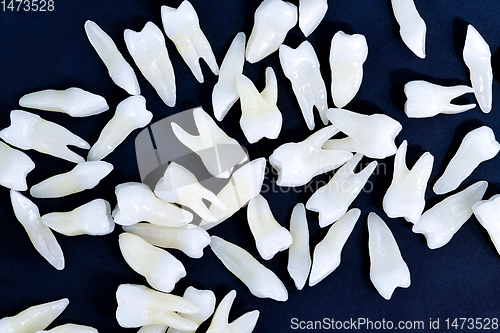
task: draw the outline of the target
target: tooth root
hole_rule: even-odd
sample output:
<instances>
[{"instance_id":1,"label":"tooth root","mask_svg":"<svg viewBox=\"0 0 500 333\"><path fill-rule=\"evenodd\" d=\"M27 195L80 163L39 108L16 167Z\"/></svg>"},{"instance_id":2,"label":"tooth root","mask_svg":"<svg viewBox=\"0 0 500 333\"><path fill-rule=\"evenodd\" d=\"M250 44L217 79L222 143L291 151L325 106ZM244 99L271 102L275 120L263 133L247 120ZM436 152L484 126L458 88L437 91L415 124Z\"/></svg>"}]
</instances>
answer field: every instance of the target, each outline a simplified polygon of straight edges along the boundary
<instances>
[{"instance_id":1,"label":"tooth root","mask_svg":"<svg viewBox=\"0 0 500 333\"><path fill-rule=\"evenodd\" d=\"M168 327L163 325L145 325L147 326L142 326L140 330L136 333L165 333Z\"/></svg>"},{"instance_id":2,"label":"tooth root","mask_svg":"<svg viewBox=\"0 0 500 333\"><path fill-rule=\"evenodd\" d=\"M72 324L65 324L46 331L38 331L37 333L47 332L54 333L98 333L98 330L94 328L87 326Z\"/></svg>"},{"instance_id":3,"label":"tooth root","mask_svg":"<svg viewBox=\"0 0 500 333\"><path fill-rule=\"evenodd\" d=\"M311 268L311 259L309 245L309 234L308 223L306 217L306 212L303 204L299 203L293 208L290 224L290 231L293 241L289 249L289 257L287 269L294 282L297 289L301 291L305 284Z\"/></svg>"},{"instance_id":4,"label":"tooth root","mask_svg":"<svg viewBox=\"0 0 500 333\"><path fill-rule=\"evenodd\" d=\"M27 190L27 185L26 180L27 174L35 168L35 164L28 155L1 142L0 143L0 185L4 186L13 190L19 191L23 191Z\"/></svg>"},{"instance_id":5,"label":"tooth root","mask_svg":"<svg viewBox=\"0 0 500 333\"><path fill-rule=\"evenodd\" d=\"M236 295L236 291L232 290L222 300L217 308L207 333L231 332L246 333L251 333L255 327L260 313L256 310L246 313L235 320L230 324L228 323L229 313L233 304Z\"/></svg>"},{"instance_id":6,"label":"tooth root","mask_svg":"<svg viewBox=\"0 0 500 333\"><path fill-rule=\"evenodd\" d=\"M318 26L323 19L328 9L328 5L327 0L300 0L299 9L299 26L305 37L308 37Z\"/></svg>"},{"instance_id":7,"label":"tooth root","mask_svg":"<svg viewBox=\"0 0 500 333\"><path fill-rule=\"evenodd\" d=\"M395 17L400 27L400 34L403 41L412 52L420 58L425 58L426 24L419 14L414 4L413 0L392 0L392 6Z\"/></svg>"},{"instance_id":8,"label":"tooth root","mask_svg":"<svg viewBox=\"0 0 500 333\"><path fill-rule=\"evenodd\" d=\"M498 253L500 253L500 195L496 195L488 200L479 201L474 204L472 208L473 212L477 219L480 223L487 231Z\"/></svg>"},{"instance_id":9,"label":"tooth root","mask_svg":"<svg viewBox=\"0 0 500 333\"><path fill-rule=\"evenodd\" d=\"M194 322L199 325L208 319L214 312L216 300L214 293L210 290L199 290L193 287L188 287L185 292L183 296L194 304L199 307L200 311L195 314L179 314L180 316L190 320ZM181 331L173 328L169 328L168 333L181 333L186 331ZM193 333L196 331L191 331L188 333Z\"/></svg>"}]
</instances>

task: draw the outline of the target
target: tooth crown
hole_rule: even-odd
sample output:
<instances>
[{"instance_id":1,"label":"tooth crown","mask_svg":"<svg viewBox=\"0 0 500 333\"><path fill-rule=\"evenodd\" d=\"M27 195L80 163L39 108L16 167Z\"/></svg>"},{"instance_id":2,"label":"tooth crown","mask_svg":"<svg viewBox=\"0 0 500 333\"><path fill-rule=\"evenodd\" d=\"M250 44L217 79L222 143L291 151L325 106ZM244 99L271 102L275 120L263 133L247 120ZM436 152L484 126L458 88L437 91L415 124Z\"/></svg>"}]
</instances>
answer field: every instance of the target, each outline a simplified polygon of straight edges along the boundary
<instances>
[{"instance_id":1,"label":"tooth crown","mask_svg":"<svg viewBox=\"0 0 500 333\"><path fill-rule=\"evenodd\" d=\"M322 20L327 12L328 6L327 0L300 0L299 9L299 26L301 30L307 38L314 30L315 30Z\"/></svg>"},{"instance_id":2,"label":"tooth crown","mask_svg":"<svg viewBox=\"0 0 500 333\"><path fill-rule=\"evenodd\" d=\"M477 219L480 223L487 231L498 253L500 253L500 195L496 195L488 200L479 201L474 204L472 208L473 212Z\"/></svg>"},{"instance_id":3,"label":"tooth crown","mask_svg":"<svg viewBox=\"0 0 500 333\"><path fill-rule=\"evenodd\" d=\"M185 290L183 297L199 307L200 311L195 314L184 314L182 313L179 315L194 322L199 325L208 319L214 312L216 300L214 293L210 290L199 290L191 286ZM181 333L186 331L181 331L173 328L169 328L168 333ZM190 331L190 333L194 333L196 331Z\"/></svg>"},{"instance_id":4,"label":"tooth crown","mask_svg":"<svg viewBox=\"0 0 500 333\"><path fill-rule=\"evenodd\" d=\"M19 191L23 191L27 190L26 175L35 168L35 164L28 155L18 150L12 148L0 141L0 185L4 186L13 190Z\"/></svg>"},{"instance_id":5,"label":"tooth crown","mask_svg":"<svg viewBox=\"0 0 500 333\"><path fill-rule=\"evenodd\" d=\"M39 331L35 333L42 333L46 332L55 333L98 333L97 329L87 326L72 324L65 324L46 331Z\"/></svg>"},{"instance_id":6,"label":"tooth crown","mask_svg":"<svg viewBox=\"0 0 500 333\"><path fill-rule=\"evenodd\" d=\"M301 291L306 282L311 266L311 259L309 245L309 232L305 209L303 203L299 203L293 208L290 224L290 233L292 236L293 242L289 249L289 256L287 269L294 282L297 289Z\"/></svg>"},{"instance_id":7,"label":"tooth crown","mask_svg":"<svg viewBox=\"0 0 500 333\"><path fill-rule=\"evenodd\" d=\"M400 26L400 34L403 41L412 52L420 58L425 58L426 24L419 14L414 4L413 0L391 0L394 14L397 21Z\"/></svg>"}]
</instances>

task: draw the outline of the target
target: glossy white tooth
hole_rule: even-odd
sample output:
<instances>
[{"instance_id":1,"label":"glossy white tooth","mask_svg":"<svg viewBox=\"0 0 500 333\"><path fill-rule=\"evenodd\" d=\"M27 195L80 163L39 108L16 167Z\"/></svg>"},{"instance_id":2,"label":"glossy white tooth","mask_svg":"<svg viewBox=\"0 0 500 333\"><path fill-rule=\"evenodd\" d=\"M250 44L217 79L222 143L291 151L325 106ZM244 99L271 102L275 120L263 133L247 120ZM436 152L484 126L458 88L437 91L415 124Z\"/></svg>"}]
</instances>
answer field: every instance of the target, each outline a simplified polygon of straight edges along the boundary
<instances>
[{"instance_id":1,"label":"glossy white tooth","mask_svg":"<svg viewBox=\"0 0 500 333\"><path fill-rule=\"evenodd\" d=\"M59 198L93 188L105 177L113 170L113 165L103 161L93 161L91 162L85 162L77 164L71 171L53 176L31 187L30 192L31 195L36 198Z\"/></svg>"},{"instance_id":2,"label":"glossy white tooth","mask_svg":"<svg viewBox=\"0 0 500 333\"><path fill-rule=\"evenodd\" d=\"M337 171L327 184L319 188L310 198L305 205L307 209L319 213L319 226L322 228L333 223L346 214L349 207L364 187L373 172L377 166L377 162L373 161L361 171L355 174L354 170L362 158L363 154L357 154Z\"/></svg>"},{"instance_id":3,"label":"glossy white tooth","mask_svg":"<svg viewBox=\"0 0 500 333\"><path fill-rule=\"evenodd\" d=\"M204 229L195 225L189 224L179 227L168 227L145 223L140 223L130 226L125 226L124 230L140 237L152 244L160 247L177 249L183 252L190 257L197 259L203 257L203 250L210 242L210 236Z\"/></svg>"},{"instance_id":4,"label":"glossy white tooth","mask_svg":"<svg viewBox=\"0 0 500 333\"><path fill-rule=\"evenodd\" d=\"M313 286L317 284L330 274L340 265L341 259L341 252L355 225L361 213L360 209L354 208L350 210L335 223L330 227L327 234L322 241L317 244L314 250L312 267L309 279L309 286Z\"/></svg>"},{"instance_id":5,"label":"glossy white tooth","mask_svg":"<svg viewBox=\"0 0 500 333\"><path fill-rule=\"evenodd\" d=\"M327 0L300 0L299 7L299 26L301 30L304 34L307 37L315 30L323 19L327 11L328 7Z\"/></svg>"},{"instance_id":6,"label":"glossy white tooth","mask_svg":"<svg viewBox=\"0 0 500 333\"><path fill-rule=\"evenodd\" d=\"M354 156L350 152L341 150L325 150L320 147L331 137L340 131L334 126L328 126L314 133L302 142L297 143L293 142L284 144L276 149L269 158L269 163L279 172L277 183L280 186L300 186L305 184L311 180L314 176L336 169Z\"/></svg>"},{"instance_id":7,"label":"glossy white tooth","mask_svg":"<svg viewBox=\"0 0 500 333\"><path fill-rule=\"evenodd\" d=\"M400 27L400 34L403 41L412 52L420 58L425 58L426 24L419 14L416 8L413 0L391 0L394 15Z\"/></svg>"},{"instance_id":8,"label":"glossy white tooth","mask_svg":"<svg viewBox=\"0 0 500 333\"><path fill-rule=\"evenodd\" d=\"M13 110L10 114L11 125L0 131L0 138L11 145L24 150L33 149L42 153L47 154L76 163L85 162L84 158L68 149L67 145L72 145L82 149L89 149L91 145L62 126L52 122L47 121L35 114L29 112L18 110Z\"/></svg>"},{"instance_id":9,"label":"glossy white tooth","mask_svg":"<svg viewBox=\"0 0 500 333\"><path fill-rule=\"evenodd\" d=\"M277 50L284 40L287 34L297 23L298 16L296 6L288 2L280 0L264 0L255 11L253 28L247 44L246 53L246 60L251 63L255 63L261 60Z\"/></svg>"},{"instance_id":10,"label":"glossy white tooth","mask_svg":"<svg viewBox=\"0 0 500 333\"><path fill-rule=\"evenodd\" d=\"M219 333L223 332L246 333L252 333L256 325L260 312L256 310L246 313L235 320L229 325L229 313L233 304L236 295L236 291L232 290L225 296L218 306L207 333Z\"/></svg>"},{"instance_id":11,"label":"glossy white tooth","mask_svg":"<svg viewBox=\"0 0 500 333\"><path fill-rule=\"evenodd\" d=\"M159 27L151 22L147 22L143 29L139 33L127 28L124 32L125 43L130 54L143 75L150 83L165 104L171 107L175 106L176 102L176 87L174 70L166 48L164 36Z\"/></svg>"},{"instance_id":12,"label":"glossy white tooth","mask_svg":"<svg viewBox=\"0 0 500 333\"><path fill-rule=\"evenodd\" d=\"M419 221L413 226L412 231L415 233L421 233L426 237L428 246L432 250L443 246L449 242L453 236L470 217L473 213L472 206L482 198L489 184L485 181L479 181L470 186L458 193L448 197L428 210L421 216Z\"/></svg>"},{"instance_id":13,"label":"glossy white tooth","mask_svg":"<svg viewBox=\"0 0 500 333\"><path fill-rule=\"evenodd\" d=\"M115 193L117 198L117 206L112 213L115 223L125 226L129 226L142 221L146 221L158 225L176 227L183 226L192 221L193 215L189 212L179 208L177 206L157 198L146 184L130 182L117 185L115 189Z\"/></svg>"},{"instance_id":14,"label":"glossy white tooth","mask_svg":"<svg viewBox=\"0 0 500 333\"><path fill-rule=\"evenodd\" d=\"M186 0L180 4L179 8L174 8L166 6L161 6L161 12L163 27L166 34L174 43L178 51L192 72L195 77L201 84L204 80L199 61L200 58L204 59L207 64L215 75L219 75L219 68L209 42L200 27L198 16L194 8L190 2Z\"/></svg>"},{"instance_id":15,"label":"glossy white tooth","mask_svg":"<svg viewBox=\"0 0 500 333\"><path fill-rule=\"evenodd\" d=\"M58 270L64 269L65 263L63 252L55 237L49 228L42 223L38 207L30 200L18 192L11 190L10 195L11 201L16 218L24 227L35 249L53 266Z\"/></svg>"},{"instance_id":16,"label":"glossy white tooth","mask_svg":"<svg viewBox=\"0 0 500 333\"><path fill-rule=\"evenodd\" d=\"M300 203L293 208L290 224L290 231L293 241L289 249L289 256L287 269L294 282L297 289L301 291L305 284L311 268L311 260L309 244L309 231L304 204Z\"/></svg>"},{"instance_id":17,"label":"glossy white tooth","mask_svg":"<svg viewBox=\"0 0 500 333\"><path fill-rule=\"evenodd\" d=\"M285 287L279 278L270 270L261 264L250 254L239 246L224 240L216 236L211 236L211 241L210 245L212 250L215 254L222 262L226 268L245 284L253 295L260 298L270 298L279 301L286 301L288 298L288 293Z\"/></svg>"},{"instance_id":18,"label":"glossy white tooth","mask_svg":"<svg viewBox=\"0 0 500 333\"><path fill-rule=\"evenodd\" d=\"M328 122L326 114L328 108L327 103L327 93L325 84L320 72L320 64L314 49L308 41L304 41L298 48L294 49L282 44L279 49L279 56L282 69L287 78L291 81L293 90L298 102L307 125L311 131L315 126L313 110L315 105L325 126Z\"/></svg>"},{"instance_id":19,"label":"glossy white tooth","mask_svg":"<svg viewBox=\"0 0 500 333\"><path fill-rule=\"evenodd\" d=\"M353 151L364 155L371 158L380 159L394 155L397 150L394 140L402 129L401 123L388 116L381 114L363 115L351 111L339 109L329 109L327 113L327 117L337 128L348 136L347 138L329 140L323 146L324 149L331 149Z\"/></svg>"},{"instance_id":20,"label":"glossy white tooth","mask_svg":"<svg viewBox=\"0 0 500 333\"><path fill-rule=\"evenodd\" d=\"M249 143L254 143L265 137L271 139L276 139L280 133L283 121L281 112L277 107L278 90L276 77L273 69L269 67L265 71L266 77L266 87L260 94L251 80L242 74L237 76L237 89L240 99L242 114L240 121L240 125L243 132Z\"/></svg>"},{"instance_id":21,"label":"glossy white tooth","mask_svg":"<svg viewBox=\"0 0 500 333\"><path fill-rule=\"evenodd\" d=\"M142 326L140 330L136 333L165 333L168 327L169 326L159 325L145 325L147 326Z\"/></svg>"},{"instance_id":22,"label":"glossy white tooth","mask_svg":"<svg viewBox=\"0 0 500 333\"><path fill-rule=\"evenodd\" d=\"M92 327L80 325L72 324L66 324L54 328L49 330L39 331L35 333L46 333L44 332L51 333L98 333L98 330Z\"/></svg>"},{"instance_id":23,"label":"glossy white tooth","mask_svg":"<svg viewBox=\"0 0 500 333\"><path fill-rule=\"evenodd\" d=\"M190 286L185 291L183 297L199 307L200 311L195 314L179 314L180 316L190 320L198 324L199 325L208 319L214 312L216 300L214 293L210 290L199 290L195 288ZM172 328L169 328L168 333L178 333L187 332ZM193 333L196 331L189 331L189 333Z\"/></svg>"},{"instance_id":24,"label":"glossy white tooth","mask_svg":"<svg viewBox=\"0 0 500 333\"><path fill-rule=\"evenodd\" d=\"M410 171L406 165L407 140L404 140L397 152L395 157L393 178L391 184L383 198L383 208L388 217L392 218L403 217L408 221L412 223L418 222L425 206L425 193L428 181L432 171L434 157L428 152L424 153L414 165Z\"/></svg>"},{"instance_id":25,"label":"glossy white tooth","mask_svg":"<svg viewBox=\"0 0 500 333\"><path fill-rule=\"evenodd\" d=\"M35 164L28 155L1 142L0 143L0 185L18 191L23 191L27 190L27 185L26 180L27 174L35 168Z\"/></svg>"},{"instance_id":26,"label":"glossy white tooth","mask_svg":"<svg viewBox=\"0 0 500 333\"><path fill-rule=\"evenodd\" d=\"M480 223L487 231L498 253L500 253L500 195L496 195L488 200L482 200L475 203L472 208L473 212L477 219Z\"/></svg>"},{"instance_id":27,"label":"glossy white tooth","mask_svg":"<svg viewBox=\"0 0 500 333\"><path fill-rule=\"evenodd\" d=\"M500 144L496 141L494 133L492 129L486 126L483 126L467 133L454 157L450 161L441 177L436 182L433 189L436 194L444 194L454 190L475 170L479 164L496 156L500 149Z\"/></svg>"}]
</instances>

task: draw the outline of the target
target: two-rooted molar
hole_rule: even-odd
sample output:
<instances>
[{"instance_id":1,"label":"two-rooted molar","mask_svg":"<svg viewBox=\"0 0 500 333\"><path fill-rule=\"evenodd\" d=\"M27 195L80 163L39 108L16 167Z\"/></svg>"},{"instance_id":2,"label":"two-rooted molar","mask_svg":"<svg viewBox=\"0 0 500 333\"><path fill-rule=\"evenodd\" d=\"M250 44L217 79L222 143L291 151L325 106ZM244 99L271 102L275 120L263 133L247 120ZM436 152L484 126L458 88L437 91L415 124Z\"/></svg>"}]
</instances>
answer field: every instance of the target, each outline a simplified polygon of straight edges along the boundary
<instances>
[{"instance_id":1,"label":"two-rooted molar","mask_svg":"<svg viewBox=\"0 0 500 333\"><path fill-rule=\"evenodd\" d=\"M482 200L475 203L472 208L474 214L481 225L485 228L489 235L498 253L500 254L500 195L496 195L488 200Z\"/></svg>"},{"instance_id":2,"label":"two-rooted molar","mask_svg":"<svg viewBox=\"0 0 500 333\"><path fill-rule=\"evenodd\" d=\"M28 155L16 149L14 149L2 142L0 142L0 185L4 186L13 190L19 191L23 191L27 190L27 185L26 180L27 174L35 168L35 164Z\"/></svg>"},{"instance_id":3,"label":"two-rooted molar","mask_svg":"<svg viewBox=\"0 0 500 333\"><path fill-rule=\"evenodd\" d=\"M426 55L425 52L426 24L419 14L416 8L413 0L391 0L394 15L400 27L400 35L403 41L412 52L420 58L424 59Z\"/></svg>"},{"instance_id":4,"label":"two-rooted molar","mask_svg":"<svg viewBox=\"0 0 500 333\"><path fill-rule=\"evenodd\" d=\"M38 333L98 333L98 330L92 327L82 325L72 324L66 324L54 328L49 330L39 331L35 332Z\"/></svg>"},{"instance_id":5,"label":"two-rooted molar","mask_svg":"<svg viewBox=\"0 0 500 333\"><path fill-rule=\"evenodd\" d=\"M244 314L229 324L229 313L236 297L236 291L232 290L225 296L218 306L213 318L210 326L206 333L234 332L237 333L251 333L255 327L260 313L258 310L251 311Z\"/></svg>"},{"instance_id":6,"label":"two-rooted molar","mask_svg":"<svg viewBox=\"0 0 500 333\"><path fill-rule=\"evenodd\" d=\"M299 7L299 26L301 30L304 34L307 37L315 30L323 19L327 11L328 7L327 0L300 0Z\"/></svg>"},{"instance_id":7,"label":"two-rooted molar","mask_svg":"<svg viewBox=\"0 0 500 333\"><path fill-rule=\"evenodd\" d=\"M311 268L311 260L309 244L309 232L308 223L306 217L306 212L303 204L299 203L293 208L290 224L290 233L292 236L293 242L289 249L289 256L287 269L294 282L297 289L301 291L305 284Z\"/></svg>"},{"instance_id":8,"label":"two-rooted molar","mask_svg":"<svg viewBox=\"0 0 500 333\"><path fill-rule=\"evenodd\" d=\"M216 300L214 293L210 290L199 290L191 286L185 290L183 297L191 302L197 306L200 310L199 312L194 314L180 313L179 315L182 317L192 321L199 325L206 321L214 312ZM169 328L168 333L193 333L196 331L189 331L189 332L178 330L173 328Z\"/></svg>"}]
</instances>

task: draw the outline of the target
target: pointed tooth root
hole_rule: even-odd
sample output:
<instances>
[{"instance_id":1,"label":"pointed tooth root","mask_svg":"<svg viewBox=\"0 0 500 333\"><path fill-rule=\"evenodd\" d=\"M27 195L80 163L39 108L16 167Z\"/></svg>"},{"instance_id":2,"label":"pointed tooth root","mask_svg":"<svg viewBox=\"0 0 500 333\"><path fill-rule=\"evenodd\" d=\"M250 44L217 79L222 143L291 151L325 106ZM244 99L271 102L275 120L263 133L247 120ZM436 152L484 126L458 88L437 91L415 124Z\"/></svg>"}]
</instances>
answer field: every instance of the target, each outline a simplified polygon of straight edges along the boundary
<instances>
[{"instance_id":1,"label":"pointed tooth root","mask_svg":"<svg viewBox=\"0 0 500 333\"><path fill-rule=\"evenodd\" d=\"M413 0L392 0L392 6L395 18L400 26L400 34L403 41L412 52L420 58L425 58L426 24L419 14L416 8Z\"/></svg>"},{"instance_id":2,"label":"pointed tooth root","mask_svg":"<svg viewBox=\"0 0 500 333\"><path fill-rule=\"evenodd\" d=\"M318 26L323 19L328 9L328 5L327 0L300 0L299 9L299 26L305 37L308 37Z\"/></svg>"},{"instance_id":3,"label":"pointed tooth root","mask_svg":"<svg viewBox=\"0 0 500 333\"><path fill-rule=\"evenodd\" d=\"M200 311L195 314L186 314L180 313L179 315L182 317L192 321L199 325L208 319L214 312L216 300L214 293L210 290L199 290L193 287L188 287L185 291L183 297L199 307ZM181 333L186 331L181 331L173 328L169 328L168 333ZM189 333L194 333L194 331L190 331Z\"/></svg>"},{"instance_id":4,"label":"pointed tooth root","mask_svg":"<svg viewBox=\"0 0 500 333\"><path fill-rule=\"evenodd\" d=\"M251 333L255 327L260 313L258 310L251 311L246 313L235 320L230 324L228 323L229 313L233 304L236 295L236 291L232 290L225 296L218 306L213 318L210 326L207 331L207 333L214 333L230 331L232 332Z\"/></svg>"},{"instance_id":5,"label":"pointed tooth root","mask_svg":"<svg viewBox=\"0 0 500 333\"><path fill-rule=\"evenodd\" d=\"M70 324L65 324L46 331L39 331L35 333L46 333L44 332L51 333L98 333L98 330L92 327L82 325Z\"/></svg>"},{"instance_id":6,"label":"pointed tooth root","mask_svg":"<svg viewBox=\"0 0 500 333\"><path fill-rule=\"evenodd\" d=\"M500 221L500 195L496 195L488 200L482 200L475 203L472 208L474 214L479 222L487 231L496 249L497 253L500 253L500 224L497 222Z\"/></svg>"},{"instance_id":7,"label":"pointed tooth root","mask_svg":"<svg viewBox=\"0 0 500 333\"><path fill-rule=\"evenodd\" d=\"M19 191L23 191L27 190L27 185L26 180L27 174L35 168L35 164L28 155L1 142L0 143L0 185L4 186L13 190Z\"/></svg>"},{"instance_id":8,"label":"pointed tooth root","mask_svg":"<svg viewBox=\"0 0 500 333\"><path fill-rule=\"evenodd\" d=\"M306 217L306 212L303 204L299 203L293 208L290 224L290 233L292 236L293 242L289 249L289 256L287 269L294 282L297 289L301 291L305 284L310 271L312 261L311 260L309 245L309 232L308 223Z\"/></svg>"}]
</instances>

